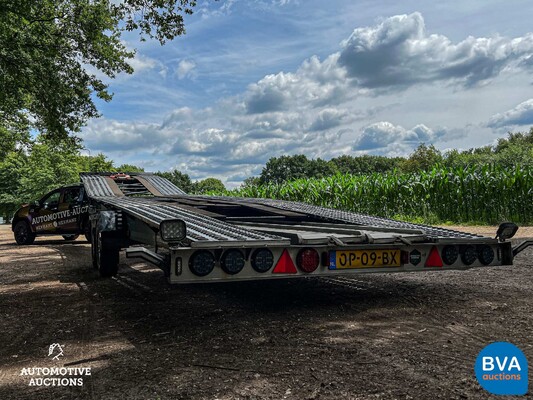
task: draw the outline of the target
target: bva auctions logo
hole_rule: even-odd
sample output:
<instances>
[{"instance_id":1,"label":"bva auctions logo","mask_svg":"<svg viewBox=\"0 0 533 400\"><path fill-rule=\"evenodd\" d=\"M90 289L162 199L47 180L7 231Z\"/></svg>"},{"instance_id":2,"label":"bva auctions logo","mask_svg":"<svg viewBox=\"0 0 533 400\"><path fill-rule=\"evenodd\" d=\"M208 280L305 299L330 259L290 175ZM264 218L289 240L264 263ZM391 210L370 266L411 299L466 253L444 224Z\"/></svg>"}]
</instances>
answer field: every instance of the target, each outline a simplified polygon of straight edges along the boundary
<instances>
[{"instance_id":1,"label":"bva auctions logo","mask_svg":"<svg viewBox=\"0 0 533 400\"><path fill-rule=\"evenodd\" d=\"M54 343L49 346L48 357L53 356L52 359L57 360L59 360L59 356L63 356L63 347L58 343ZM54 354L55 352L55 356Z\"/></svg>"},{"instance_id":2,"label":"bva auctions logo","mask_svg":"<svg viewBox=\"0 0 533 400\"><path fill-rule=\"evenodd\" d=\"M498 395L525 395L528 390L528 365L527 360L523 353L519 348L512 344L507 342L496 342L485 347L479 354L476 360L475 369L476 377L481 386L490 393Z\"/></svg>"}]
</instances>

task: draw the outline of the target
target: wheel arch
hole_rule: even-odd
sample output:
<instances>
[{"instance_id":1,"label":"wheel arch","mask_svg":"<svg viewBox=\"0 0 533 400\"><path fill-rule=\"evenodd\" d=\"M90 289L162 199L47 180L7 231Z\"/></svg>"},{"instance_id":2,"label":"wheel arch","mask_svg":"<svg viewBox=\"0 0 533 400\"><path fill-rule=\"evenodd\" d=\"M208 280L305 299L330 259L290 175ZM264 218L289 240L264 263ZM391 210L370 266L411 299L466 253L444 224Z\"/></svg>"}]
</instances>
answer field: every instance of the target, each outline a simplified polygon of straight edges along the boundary
<instances>
[{"instance_id":1,"label":"wheel arch","mask_svg":"<svg viewBox=\"0 0 533 400\"><path fill-rule=\"evenodd\" d=\"M30 229L30 231L35 233L35 231L32 226L30 222L28 217L24 217L16 216L12 219L11 226L13 233L16 226L18 222L23 221L25 221L28 225Z\"/></svg>"}]
</instances>

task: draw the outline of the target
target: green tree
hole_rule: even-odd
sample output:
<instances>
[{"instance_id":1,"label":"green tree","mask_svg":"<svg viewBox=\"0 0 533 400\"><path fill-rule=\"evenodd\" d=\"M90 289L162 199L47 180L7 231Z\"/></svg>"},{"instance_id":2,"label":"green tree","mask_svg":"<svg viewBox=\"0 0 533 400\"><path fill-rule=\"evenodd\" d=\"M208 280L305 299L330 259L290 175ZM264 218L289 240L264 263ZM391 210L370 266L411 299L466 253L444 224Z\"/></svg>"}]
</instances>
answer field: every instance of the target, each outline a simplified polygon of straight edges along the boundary
<instances>
[{"instance_id":1,"label":"green tree","mask_svg":"<svg viewBox=\"0 0 533 400\"><path fill-rule=\"evenodd\" d=\"M108 102L112 97L103 81L97 76L96 71L111 78L122 72L131 73L133 69L127 60L133 57L134 52L126 48L120 36L124 30L138 30L143 40L147 37L157 39L161 44L185 32L183 16L192 13L196 4L195 0L124 0L120 1L104 0L0 0L0 127L12 132L16 131L15 127L33 128L52 138L64 139L72 132L77 132L88 119L98 115L93 95Z\"/></svg>"},{"instance_id":2,"label":"green tree","mask_svg":"<svg viewBox=\"0 0 533 400\"><path fill-rule=\"evenodd\" d=\"M400 167L403 171L410 172L428 171L433 167L438 164L442 164L444 159L440 151L434 147L434 145L427 146L422 142L417 148L405 161L400 164Z\"/></svg>"},{"instance_id":3,"label":"green tree","mask_svg":"<svg viewBox=\"0 0 533 400\"><path fill-rule=\"evenodd\" d=\"M116 171L112 160L108 160L104 154L100 153L95 156L79 156L78 163L80 172L99 172Z\"/></svg>"},{"instance_id":4,"label":"green tree","mask_svg":"<svg viewBox=\"0 0 533 400\"><path fill-rule=\"evenodd\" d=\"M390 157L381 156L365 155L356 157L348 155L344 155L331 159L331 161L336 166L340 173L347 174L369 174L377 172L382 173L391 171L399 167L399 166L405 159L400 157L388 158Z\"/></svg>"},{"instance_id":5,"label":"green tree","mask_svg":"<svg viewBox=\"0 0 533 400\"><path fill-rule=\"evenodd\" d=\"M0 159L0 215L7 218L11 217L13 213L24 201L20 193L20 183L27 160L27 156L24 152L12 151Z\"/></svg>"},{"instance_id":6,"label":"green tree","mask_svg":"<svg viewBox=\"0 0 533 400\"><path fill-rule=\"evenodd\" d=\"M479 167L484 165L491 164L501 166L507 168L513 168L517 166L533 167L533 127L527 132L510 132L506 138L500 138L495 146L484 146L463 151L455 150L448 151L444 156L444 165L448 167L459 167L461 168L473 166Z\"/></svg>"},{"instance_id":7,"label":"green tree","mask_svg":"<svg viewBox=\"0 0 533 400\"><path fill-rule=\"evenodd\" d=\"M54 189L60 186L79 182L80 163L79 156L79 147L71 144L70 142L61 142L57 144L40 137L32 146L26 162L22 169L21 177L18 184L20 197L25 201L33 200Z\"/></svg>"},{"instance_id":8,"label":"green tree","mask_svg":"<svg viewBox=\"0 0 533 400\"><path fill-rule=\"evenodd\" d=\"M189 175L181 172L177 170L174 170L170 172L157 172L156 175L158 175L169 180L175 185L187 193L192 193L194 189L193 184Z\"/></svg>"},{"instance_id":9,"label":"green tree","mask_svg":"<svg viewBox=\"0 0 533 400\"><path fill-rule=\"evenodd\" d=\"M307 171L307 176L315 178L321 178L334 175L338 173L338 169L336 165L330 161L327 161L320 158L315 159L317 160L310 160L307 166L308 170Z\"/></svg>"},{"instance_id":10,"label":"green tree","mask_svg":"<svg viewBox=\"0 0 533 400\"><path fill-rule=\"evenodd\" d=\"M267 162L260 175L260 181L262 184L269 183L281 183L285 181L309 177L310 167L310 160L304 155L299 155L287 156L285 155L280 157L273 157Z\"/></svg>"},{"instance_id":11,"label":"green tree","mask_svg":"<svg viewBox=\"0 0 533 400\"><path fill-rule=\"evenodd\" d=\"M203 180L194 183L194 192L197 194L207 194L211 192L215 192L217 193L224 192L226 189L224 185L221 180L214 178L207 178Z\"/></svg>"},{"instance_id":12,"label":"green tree","mask_svg":"<svg viewBox=\"0 0 533 400\"><path fill-rule=\"evenodd\" d=\"M144 172L144 168L139 167L131 164L123 164L116 168L117 171L122 172Z\"/></svg>"}]
</instances>

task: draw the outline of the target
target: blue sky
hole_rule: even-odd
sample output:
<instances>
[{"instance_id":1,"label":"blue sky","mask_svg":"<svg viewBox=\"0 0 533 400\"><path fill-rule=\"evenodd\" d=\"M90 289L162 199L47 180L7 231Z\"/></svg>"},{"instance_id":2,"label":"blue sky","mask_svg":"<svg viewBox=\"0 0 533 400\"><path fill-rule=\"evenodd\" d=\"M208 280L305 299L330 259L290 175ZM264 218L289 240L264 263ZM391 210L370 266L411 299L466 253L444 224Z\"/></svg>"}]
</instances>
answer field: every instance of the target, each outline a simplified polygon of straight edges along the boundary
<instances>
[{"instance_id":1,"label":"blue sky","mask_svg":"<svg viewBox=\"0 0 533 400\"><path fill-rule=\"evenodd\" d=\"M533 123L533 35L529 17L533 15L533 3L526 1L419 2L367 1L222 0L200 1L196 13L186 19L187 34L163 46L154 41L140 42L135 34L127 34L124 39L129 47L137 49L133 75L122 75L108 83L115 96L111 103L98 102L102 117L91 121L81 134L90 153L102 152L118 163L134 163L149 171L179 169L197 179L213 176L221 179L230 187L237 186L246 176L257 175L269 157L299 153L328 159L343 154L407 155L421 142L430 143L443 150L490 144L510 130L528 130Z\"/></svg>"}]
</instances>

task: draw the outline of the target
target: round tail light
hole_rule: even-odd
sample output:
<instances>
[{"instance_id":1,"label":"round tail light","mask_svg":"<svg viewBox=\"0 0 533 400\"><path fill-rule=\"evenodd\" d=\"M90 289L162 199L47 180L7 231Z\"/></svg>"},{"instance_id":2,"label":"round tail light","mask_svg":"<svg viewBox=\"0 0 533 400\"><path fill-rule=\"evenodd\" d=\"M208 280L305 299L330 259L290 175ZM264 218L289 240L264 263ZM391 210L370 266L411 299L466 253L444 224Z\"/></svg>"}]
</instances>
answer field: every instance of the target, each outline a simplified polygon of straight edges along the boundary
<instances>
[{"instance_id":1,"label":"round tail light","mask_svg":"<svg viewBox=\"0 0 533 400\"><path fill-rule=\"evenodd\" d=\"M260 273L264 273L272 268L274 262L274 258L272 253L269 249L264 248L258 249L254 251L251 258L251 262L252 268L256 271Z\"/></svg>"},{"instance_id":2,"label":"round tail light","mask_svg":"<svg viewBox=\"0 0 533 400\"><path fill-rule=\"evenodd\" d=\"M459 252L456 246L452 245L446 245L442 250L442 259L446 265L450 265L454 264L457 260L459 255Z\"/></svg>"},{"instance_id":3,"label":"round tail light","mask_svg":"<svg viewBox=\"0 0 533 400\"><path fill-rule=\"evenodd\" d=\"M469 265L473 264L476 260L477 258L477 254L476 250L474 246L466 246L463 250L461 255L461 259L462 261L465 265Z\"/></svg>"},{"instance_id":4,"label":"round tail light","mask_svg":"<svg viewBox=\"0 0 533 400\"><path fill-rule=\"evenodd\" d=\"M214 255L210 252L206 250L201 250L194 252L189 261L189 267L191 271L194 275L202 277L208 275L214 269L215 261Z\"/></svg>"},{"instance_id":5,"label":"round tail light","mask_svg":"<svg viewBox=\"0 0 533 400\"><path fill-rule=\"evenodd\" d=\"M478 258L480 262L484 265L488 265L492 263L494 259L495 255L494 251L491 246L487 245L481 245L478 249Z\"/></svg>"},{"instance_id":6,"label":"round tail light","mask_svg":"<svg viewBox=\"0 0 533 400\"><path fill-rule=\"evenodd\" d=\"M297 256L296 261L298 268L304 272L309 273L313 272L317 269L319 265L320 259L319 253L314 249L310 248L307 248L300 250Z\"/></svg>"},{"instance_id":7,"label":"round tail light","mask_svg":"<svg viewBox=\"0 0 533 400\"><path fill-rule=\"evenodd\" d=\"M225 273L233 275L239 273L243 268L245 264L244 256L242 252L236 249L233 249L226 251L222 257L221 262L221 267Z\"/></svg>"}]
</instances>

